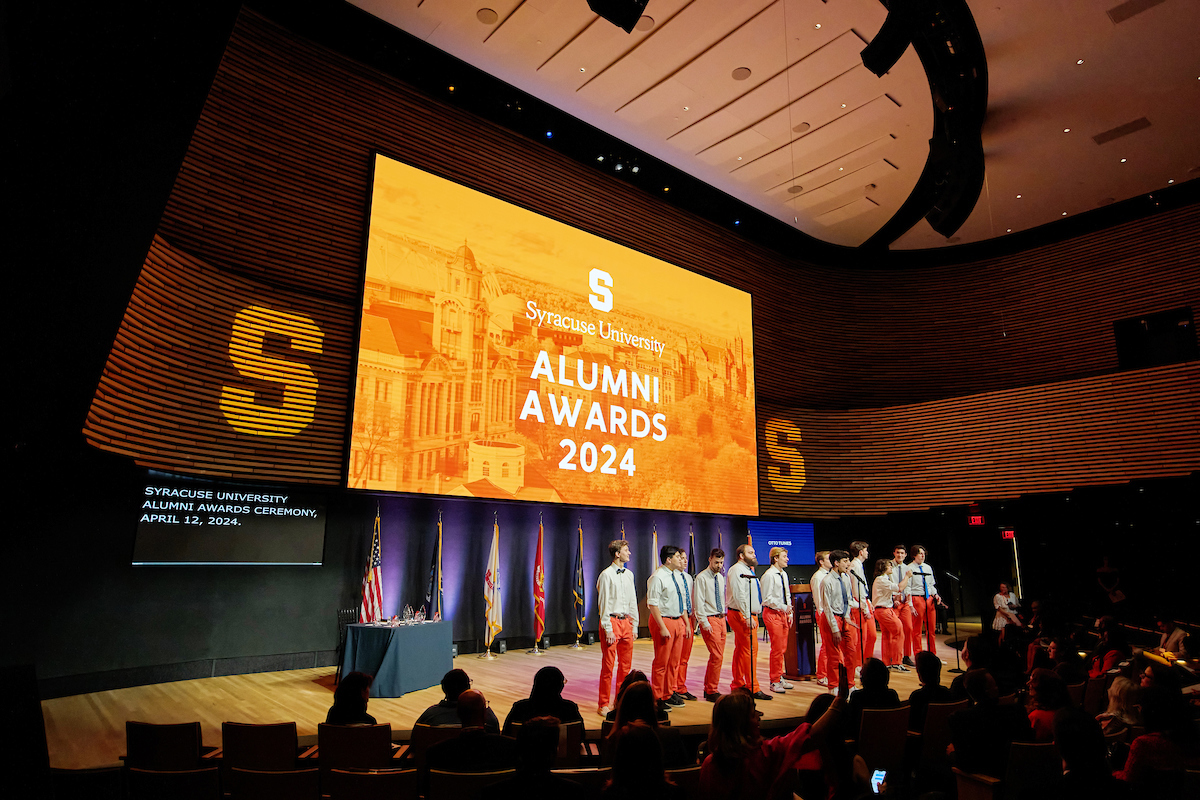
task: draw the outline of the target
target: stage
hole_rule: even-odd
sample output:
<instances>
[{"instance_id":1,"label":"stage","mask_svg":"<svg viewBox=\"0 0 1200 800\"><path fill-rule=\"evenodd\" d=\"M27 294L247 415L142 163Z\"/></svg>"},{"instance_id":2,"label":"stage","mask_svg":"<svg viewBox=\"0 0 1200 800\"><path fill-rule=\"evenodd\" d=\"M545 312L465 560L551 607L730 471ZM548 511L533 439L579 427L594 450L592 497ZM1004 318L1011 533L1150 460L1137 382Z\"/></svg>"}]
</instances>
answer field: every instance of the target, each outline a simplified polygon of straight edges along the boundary
<instances>
[{"instance_id":1,"label":"stage","mask_svg":"<svg viewBox=\"0 0 1200 800\"><path fill-rule=\"evenodd\" d=\"M201 721L204 745L220 746L222 721L263 723L295 720L300 737L314 737L332 702L334 667L219 677L166 683L51 699L42 702L51 767L61 768L90 768L117 763L125 748L124 723L129 720L163 723ZM489 662L468 654L454 659L454 667L467 671L475 689L481 690L502 722L514 702L528 696L534 673L543 666L556 665L568 679L563 696L578 703L588 732L598 731L602 718L596 713L600 647L594 644L578 650L555 646L540 656L511 651ZM421 711L443 698L440 687L436 686L395 698L371 698L368 710L380 723L391 723L395 739L404 740ZM803 716L813 698L826 690L813 681L794 681L796 688L757 705L764 714L764 728ZM671 712L672 726L704 726L710 722L712 704L699 699ZM700 697L707 654L702 639L696 636L688 672L688 690ZM956 653L948 637L938 637L938 654L945 663L941 683L950 684ZM632 666L649 674L653 653L649 638L636 641ZM903 700L918 686L915 672L891 673L891 685ZM719 690L728 692L733 639L728 638ZM758 661L759 679L767 691L767 643L762 641ZM981 624L959 624L959 639L979 631Z\"/></svg>"}]
</instances>

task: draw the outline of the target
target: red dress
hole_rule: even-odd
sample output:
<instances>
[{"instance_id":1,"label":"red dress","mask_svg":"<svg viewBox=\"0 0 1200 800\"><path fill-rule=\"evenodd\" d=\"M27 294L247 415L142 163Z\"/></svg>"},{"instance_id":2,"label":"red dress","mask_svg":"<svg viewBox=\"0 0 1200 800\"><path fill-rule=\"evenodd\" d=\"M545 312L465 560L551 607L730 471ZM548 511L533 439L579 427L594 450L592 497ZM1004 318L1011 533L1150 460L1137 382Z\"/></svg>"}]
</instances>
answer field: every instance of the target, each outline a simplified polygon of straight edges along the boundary
<instances>
[{"instance_id":1,"label":"red dress","mask_svg":"<svg viewBox=\"0 0 1200 800\"><path fill-rule=\"evenodd\" d=\"M764 740L757 748L746 755L740 762L737 769L730 773L724 773L718 769L712 755L707 756L701 766L700 781L702 798L716 800L774 800L791 796L793 774L801 759L803 747L809 735L810 725L802 722L797 728L787 735Z\"/></svg>"}]
</instances>

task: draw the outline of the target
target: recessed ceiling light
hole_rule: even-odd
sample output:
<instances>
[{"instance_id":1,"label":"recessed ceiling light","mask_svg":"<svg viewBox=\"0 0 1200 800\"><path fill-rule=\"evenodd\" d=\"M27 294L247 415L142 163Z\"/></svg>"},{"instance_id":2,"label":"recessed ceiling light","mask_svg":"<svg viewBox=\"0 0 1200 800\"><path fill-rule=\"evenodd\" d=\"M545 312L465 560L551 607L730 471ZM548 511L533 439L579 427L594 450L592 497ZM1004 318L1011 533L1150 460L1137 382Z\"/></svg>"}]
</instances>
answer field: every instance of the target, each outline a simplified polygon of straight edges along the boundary
<instances>
[{"instance_id":1,"label":"recessed ceiling light","mask_svg":"<svg viewBox=\"0 0 1200 800\"><path fill-rule=\"evenodd\" d=\"M604 157L603 155L599 155L597 158L598 163L599 162L603 162L604 161Z\"/></svg>"},{"instance_id":2,"label":"recessed ceiling light","mask_svg":"<svg viewBox=\"0 0 1200 800\"><path fill-rule=\"evenodd\" d=\"M740 220L736 219L734 221L734 225L737 226L741 225L740 224Z\"/></svg>"},{"instance_id":3,"label":"recessed ceiling light","mask_svg":"<svg viewBox=\"0 0 1200 800\"><path fill-rule=\"evenodd\" d=\"M546 138L553 138L553 132L549 130L547 130L545 136L546 134Z\"/></svg>"},{"instance_id":4,"label":"recessed ceiling light","mask_svg":"<svg viewBox=\"0 0 1200 800\"><path fill-rule=\"evenodd\" d=\"M1125 163L1127 162L1127 158L1122 158L1121 160L1120 158L1120 163Z\"/></svg>"},{"instance_id":5,"label":"recessed ceiling light","mask_svg":"<svg viewBox=\"0 0 1200 800\"><path fill-rule=\"evenodd\" d=\"M1064 128L1063 132L1066 133L1068 133L1072 130L1069 128Z\"/></svg>"},{"instance_id":6,"label":"recessed ceiling light","mask_svg":"<svg viewBox=\"0 0 1200 800\"><path fill-rule=\"evenodd\" d=\"M1021 194L1017 194L1016 197L1017 199L1021 199L1022 197L1022 195Z\"/></svg>"},{"instance_id":7,"label":"recessed ceiling light","mask_svg":"<svg viewBox=\"0 0 1200 800\"><path fill-rule=\"evenodd\" d=\"M477 10L476 15L478 21L486 25L492 25L497 21L498 17L497 12L490 8L481 8Z\"/></svg>"},{"instance_id":8,"label":"recessed ceiling light","mask_svg":"<svg viewBox=\"0 0 1200 800\"><path fill-rule=\"evenodd\" d=\"M586 72L586 68L584 67L580 67L579 70L582 73Z\"/></svg>"},{"instance_id":9,"label":"recessed ceiling light","mask_svg":"<svg viewBox=\"0 0 1200 800\"><path fill-rule=\"evenodd\" d=\"M636 29L642 31L650 30L655 24L655 20L651 17L643 14L639 19L635 26Z\"/></svg>"},{"instance_id":10,"label":"recessed ceiling light","mask_svg":"<svg viewBox=\"0 0 1200 800\"><path fill-rule=\"evenodd\" d=\"M1169 179L1168 182L1168 184L1172 184L1175 182L1174 179Z\"/></svg>"},{"instance_id":11,"label":"recessed ceiling light","mask_svg":"<svg viewBox=\"0 0 1200 800\"><path fill-rule=\"evenodd\" d=\"M822 25L820 23L816 23L815 25L815 29L821 29Z\"/></svg>"},{"instance_id":12,"label":"recessed ceiling light","mask_svg":"<svg viewBox=\"0 0 1200 800\"><path fill-rule=\"evenodd\" d=\"M684 111L688 111L689 109L689 107L688 106L684 106L683 109Z\"/></svg>"},{"instance_id":13,"label":"recessed ceiling light","mask_svg":"<svg viewBox=\"0 0 1200 800\"><path fill-rule=\"evenodd\" d=\"M802 187L798 185L792 185L787 190L789 193L796 194L800 193L802 191Z\"/></svg>"},{"instance_id":14,"label":"recessed ceiling light","mask_svg":"<svg viewBox=\"0 0 1200 800\"><path fill-rule=\"evenodd\" d=\"M739 161L743 160L743 157L742 158L741 156L737 157L738 162Z\"/></svg>"},{"instance_id":15,"label":"recessed ceiling light","mask_svg":"<svg viewBox=\"0 0 1200 800\"><path fill-rule=\"evenodd\" d=\"M448 87L448 91L453 92L455 91L455 87L452 85Z\"/></svg>"},{"instance_id":16,"label":"recessed ceiling light","mask_svg":"<svg viewBox=\"0 0 1200 800\"><path fill-rule=\"evenodd\" d=\"M1067 212L1063 211L1061 215L1063 216L1067 216Z\"/></svg>"},{"instance_id":17,"label":"recessed ceiling light","mask_svg":"<svg viewBox=\"0 0 1200 800\"><path fill-rule=\"evenodd\" d=\"M1083 59L1079 59L1078 61L1077 59L1077 65L1081 65L1085 62L1084 61Z\"/></svg>"},{"instance_id":18,"label":"recessed ceiling light","mask_svg":"<svg viewBox=\"0 0 1200 800\"><path fill-rule=\"evenodd\" d=\"M665 186L664 188L663 186L663 192L668 192L670 191L670 187L669 186Z\"/></svg>"},{"instance_id":19,"label":"recessed ceiling light","mask_svg":"<svg viewBox=\"0 0 1200 800\"><path fill-rule=\"evenodd\" d=\"M1010 228L1008 228L1006 232L1012 232L1012 229Z\"/></svg>"},{"instance_id":20,"label":"recessed ceiling light","mask_svg":"<svg viewBox=\"0 0 1200 800\"><path fill-rule=\"evenodd\" d=\"M839 171L844 171L844 167L839 167Z\"/></svg>"},{"instance_id":21,"label":"recessed ceiling light","mask_svg":"<svg viewBox=\"0 0 1200 800\"><path fill-rule=\"evenodd\" d=\"M810 124L806 122L801 122L793 127L792 131L799 133L803 133L809 130Z\"/></svg>"},{"instance_id":22,"label":"recessed ceiling light","mask_svg":"<svg viewBox=\"0 0 1200 800\"><path fill-rule=\"evenodd\" d=\"M615 165L615 169L620 172L623 168L623 164L619 163Z\"/></svg>"},{"instance_id":23,"label":"recessed ceiling light","mask_svg":"<svg viewBox=\"0 0 1200 800\"><path fill-rule=\"evenodd\" d=\"M639 167L637 166L633 166L630 170L634 173L638 173L639 171Z\"/></svg>"},{"instance_id":24,"label":"recessed ceiling light","mask_svg":"<svg viewBox=\"0 0 1200 800\"><path fill-rule=\"evenodd\" d=\"M752 71L746 67L740 67L732 70L731 77L735 80L741 81L747 79L752 76Z\"/></svg>"},{"instance_id":25,"label":"recessed ceiling light","mask_svg":"<svg viewBox=\"0 0 1200 800\"><path fill-rule=\"evenodd\" d=\"M847 107L848 106L844 103L842 103L841 106L843 109Z\"/></svg>"}]
</instances>

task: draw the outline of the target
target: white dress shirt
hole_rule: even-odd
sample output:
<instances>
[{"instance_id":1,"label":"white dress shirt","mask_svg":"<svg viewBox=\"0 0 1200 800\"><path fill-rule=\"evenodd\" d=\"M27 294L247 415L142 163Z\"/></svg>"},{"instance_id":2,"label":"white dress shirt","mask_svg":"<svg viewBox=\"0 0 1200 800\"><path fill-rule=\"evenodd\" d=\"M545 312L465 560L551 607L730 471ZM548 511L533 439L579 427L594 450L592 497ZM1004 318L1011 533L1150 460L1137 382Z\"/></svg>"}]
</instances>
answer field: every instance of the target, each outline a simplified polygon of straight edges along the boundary
<instances>
[{"instance_id":1,"label":"white dress shirt","mask_svg":"<svg viewBox=\"0 0 1200 800\"><path fill-rule=\"evenodd\" d=\"M785 571L773 565L766 570L760 579L763 598L762 603L764 607L786 612L790 611L790 589Z\"/></svg>"},{"instance_id":2,"label":"white dress shirt","mask_svg":"<svg viewBox=\"0 0 1200 800\"><path fill-rule=\"evenodd\" d=\"M627 568L612 564L600 573L597 584L600 624L606 634L611 634L612 630L610 615L623 614L631 618L632 627L635 632L639 624L636 592L632 572Z\"/></svg>"},{"instance_id":3,"label":"white dress shirt","mask_svg":"<svg viewBox=\"0 0 1200 800\"><path fill-rule=\"evenodd\" d=\"M824 568L819 568L810 578L810 586L815 610L817 614L824 614L824 599L821 587L823 582L832 571Z\"/></svg>"},{"instance_id":4,"label":"white dress shirt","mask_svg":"<svg viewBox=\"0 0 1200 800\"><path fill-rule=\"evenodd\" d=\"M694 618L694 609L695 605L693 597L693 581L691 575L685 571L678 571L677 576L679 583L683 585L684 607L683 613L686 615L688 611L687 605L690 603L692 607L692 613ZM695 621L693 618L693 625Z\"/></svg>"},{"instance_id":5,"label":"white dress shirt","mask_svg":"<svg viewBox=\"0 0 1200 800\"><path fill-rule=\"evenodd\" d=\"M875 579L872 588L872 602L875 607L893 608L893 596L898 592L898 585L894 581L892 577L886 574L882 574Z\"/></svg>"},{"instance_id":6,"label":"white dress shirt","mask_svg":"<svg viewBox=\"0 0 1200 800\"><path fill-rule=\"evenodd\" d=\"M686 613L686 601L681 602L682 593L686 590L686 583L679 576L683 574L662 565L654 573L648 581L647 605L657 607L662 617L683 617Z\"/></svg>"},{"instance_id":7,"label":"white dress shirt","mask_svg":"<svg viewBox=\"0 0 1200 800\"><path fill-rule=\"evenodd\" d=\"M761 588L752 568L748 566L743 562L739 561L728 569L728 576L726 596L726 609L734 609L742 613L743 617L760 613L762 607Z\"/></svg>"},{"instance_id":8,"label":"white dress shirt","mask_svg":"<svg viewBox=\"0 0 1200 800\"><path fill-rule=\"evenodd\" d=\"M832 630L836 631L838 627L837 618L840 617L849 622L851 618L850 612L853 602L849 584L851 576L835 572L831 572L822 582L823 604L823 612Z\"/></svg>"},{"instance_id":9,"label":"white dress shirt","mask_svg":"<svg viewBox=\"0 0 1200 800\"><path fill-rule=\"evenodd\" d=\"M861 562L856 557L850 561L851 572L850 576L853 596L862 611L869 615L873 613L873 606L870 596L870 584L867 580Z\"/></svg>"},{"instance_id":10,"label":"white dress shirt","mask_svg":"<svg viewBox=\"0 0 1200 800\"><path fill-rule=\"evenodd\" d=\"M935 580L931 566L927 563L919 565L911 562L908 566L910 570L908 591L911 596L925 596L928 592L928 597L937 597L938 593Z\"/></svg>"},{"instance_id":11,"label":"white dress shirt","mask_svg":"<svg viewBox=\"0 0 1200 800\"><path fill-rule=\"evenodd\" d=\"M912 608L913 604L909 590L909 576L912 569L912 565L903 563L896 565L894 563L892 577L897 586L897 593L901 602Z\"/></svg>"},{"instance_id":12,"label":"white dress shirt","mask_svg":"<svg viewBox=\"0 0 1200 800\"><path fill-rule=\"evenodd\" d=\"M710 631L709 616L719 616L724 617L725 605L725 576L720 573L715 573L710 569L705 569L696 575L693 584L693 603L698 622L703 629Z\"/></svg>"}]
</instances>

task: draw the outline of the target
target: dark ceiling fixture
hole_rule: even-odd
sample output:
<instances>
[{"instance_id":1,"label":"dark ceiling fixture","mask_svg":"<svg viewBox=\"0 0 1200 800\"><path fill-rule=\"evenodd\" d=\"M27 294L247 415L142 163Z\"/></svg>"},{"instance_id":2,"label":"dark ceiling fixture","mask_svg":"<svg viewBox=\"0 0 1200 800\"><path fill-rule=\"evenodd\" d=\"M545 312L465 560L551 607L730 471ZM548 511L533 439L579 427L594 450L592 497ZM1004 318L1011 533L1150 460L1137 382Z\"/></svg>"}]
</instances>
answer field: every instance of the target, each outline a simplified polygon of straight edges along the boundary
<instances>
[{"instance_id":1,"label":"dark ceiling fixture","mask_svg":"<svg viewBox=\"0 0 1200 800\"><path fill-rule=\"evenodd\" d=\"M649 0L588 0L589 7L599 16L631 34L647 5Z\"/></svg>"},{"instance_id":2,"label":"dark ceiling fixture","mask_svg":"<svg viewBox=\"0 0 1200 800\"><path fill-rule=\"evenodd\" d=\"M860 247L875 249L886 248L924 217L935 231L946 237L952 236L969 217L979 199L984 180L984 159L981 134L987 106L988 80L986 57L978 29L965 0L881 0L889 12L879 33L861 53L864 65L879 76L891 68L911 43L925 69L934 107L934 123L927 162L912 192L893 217Z\"/></svg>"}]
</instances>

